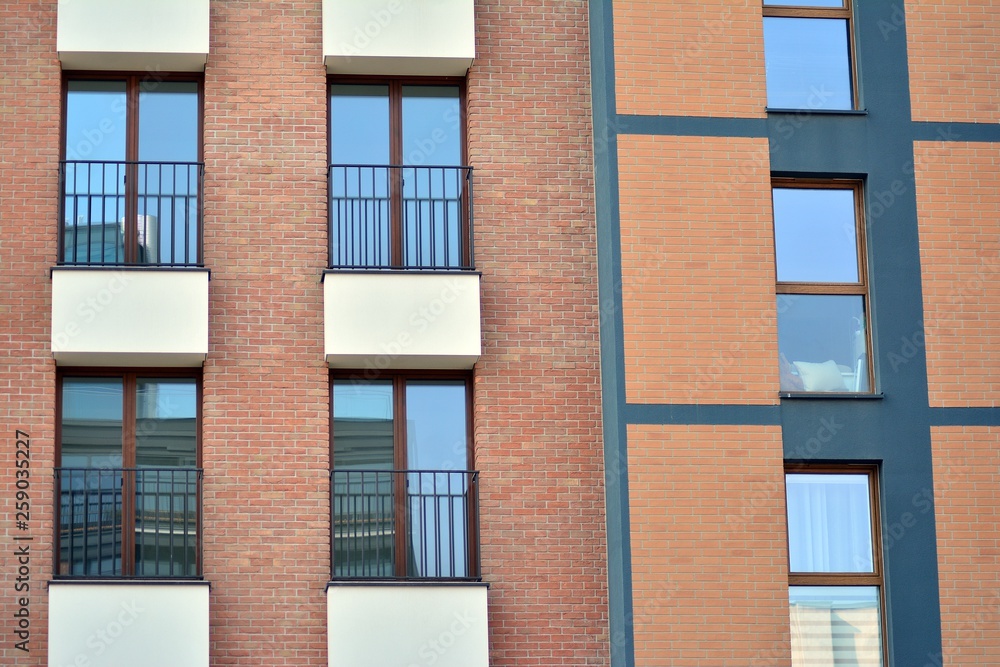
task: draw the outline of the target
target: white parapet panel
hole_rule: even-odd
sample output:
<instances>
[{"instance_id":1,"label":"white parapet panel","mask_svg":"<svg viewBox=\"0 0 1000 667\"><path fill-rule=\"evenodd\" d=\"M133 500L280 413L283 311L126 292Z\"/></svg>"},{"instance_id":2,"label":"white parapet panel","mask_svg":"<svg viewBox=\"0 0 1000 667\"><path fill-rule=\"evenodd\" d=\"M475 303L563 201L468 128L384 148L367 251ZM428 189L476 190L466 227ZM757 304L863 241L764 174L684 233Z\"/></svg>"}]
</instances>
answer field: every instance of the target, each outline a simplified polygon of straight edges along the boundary
<instances>
[{"instance_id":1,"label":"white parapet panel","mask_svg":"<svg viewBox=\"0 0 1000 667\"><path fill-rule=\"evenodd\" d=\"M58 365L95 365L183 367L200 366L208 353L208 294L209 274L207 270L161 269L141 269L56 267L52 272L52 353Z\"/></svg>"},{"instance_id":2,"label":"white parapet panel","mask_svg":"<svg viewBox=\"0 0 1000 667\"><path fill-rule=\"evenodd\" d=\"M437 667L488 667L487 585L480 583L415 583L395 584L386 582L372 584L332 583L327 587L329 666L372 667L430 665Z\"/></svg>"},{"instance_id":3,"label":"white parapet panel","mask_svg":"<svg viewBox=\"0 0 1000 667\"><path fill-rule=\"evenodd\" d=\"M85 665L89 667L121 667L125 666L158 667L209 667L209 584L202 581L180 581L144 582L137 580L109 582L55 580L48 583L48 667L57 667Z\"/></svg>"},{"instance_id":4,"label":"white parapet panel","mask_svg":"<svg viewBox=\"0 0 1000 667\"><path fill-rule=\"evenodd\" d=\"M325 357L330 367L368 369L471 369L481 354L480 274L473 272L422 273L404 272L329 272L324 276L325 338Z\"/></svg>"},{"instance_id":5,"label":"white parapet panel","mask_svg":"<svg viewBox=\"0 0 1000 667\"><path fill-rule=\"evenodd\" d=\"M209 50L209 0L58 0L57 50L64 69L131 70L158 72L199 71L204 69Z\"/></svg>"},{"instance_id":6,"label":"white parapet panel","mask_svg":"<svg viewBox=\"0 0 1000 667\"><path fill-rule=\"evenodd\" d=\"M474 0L323 0L323 39L325 63L330 73L383 75L464 76L471 65L475 55Z\"/></svg>"}]
</instances>

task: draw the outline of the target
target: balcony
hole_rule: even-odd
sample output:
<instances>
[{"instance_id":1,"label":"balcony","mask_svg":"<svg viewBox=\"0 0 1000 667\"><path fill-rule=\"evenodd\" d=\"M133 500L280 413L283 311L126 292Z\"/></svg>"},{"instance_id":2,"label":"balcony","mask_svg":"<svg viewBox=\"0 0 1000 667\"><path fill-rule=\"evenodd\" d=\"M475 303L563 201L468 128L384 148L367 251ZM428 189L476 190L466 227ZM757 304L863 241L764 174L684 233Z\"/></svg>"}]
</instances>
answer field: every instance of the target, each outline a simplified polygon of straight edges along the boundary
<instances>
[{"instance_id":1,"label":"balcony","mask_svg":"<svg viewBox=\"0 0 1000 667\"><path fill-rule=\"evenodd\" d=\"M332 568L333 578L478 579L478 473L474 471L384 470L350 470L331 471L332 540Z\"/></svg>"},{"instance_id":2,"label":"balcony","mask_svg":"<svg viewBox=\"0 0 1000 667\"><path fill-rule=\"evenodd\" d=\"M62 223L59 236L60 264L100 266L140 265L145 266L196 267L201 265L202 250L201 217L203 164L186 162L62 161L60 165L61 215Z\"/></svg>"},{"instance_id":3,"label":"balcony","mask_svg":"<svg viewBox=\"0 0 1000 667\"><path fill-rule=\"evenodd\" d=\"M52 351L58 365L160 366L167 367L200 366L208 353L208 272L202 266L201 198L203 166L199 163L65 161L60 164L60 187L59 264L52 270Z\"/></svg>"},{"instance_id":4,"label":"balcony","mask_svg":"<svg viewBox=\"0 0 1000 667\"><path fill-rule=\"evenodd\" d=\"M414 3L390 0L323 0L323 46L324 60L329 73L408 76L464 76L471 65L475 54L474 0L436 0L432 2Z\"/></svg>"},{"instance_id":5,"label":"balcony","mask_svg":"<svg viewBox=\"0 0 1000 667\"><path fill-rule=\"evenodd\" d=\"M474 271L472 220L472 172L471 167L332 165L329 174L329 242L330 268L324 276L326 357L330 367L394 369L467 369L473 366L481 354L480 275Z\"/></svg>"},{"instance_id":6,"label":"balcony","mask_svg":"<svg viewBox=\"0 0 1000 667\"><path fill-rule=\"evenodd\" d=\"M200 469L174 468L58 468L55 472L59 496L57 546L58 560L57 575L83 577L119 577L123 576L181 578L200 576L200 544L202 473Z\"/></svg>"},{"instance_id":7,"label":"balcony","mask_svg":"<svg viewBox=\"0 0 1000 667\"><path fill-rule=\"evenodd\" d=\"M153 78L156 72L203 71L209 51L209 0L64 0L58 0L57 50L64 69L73 69L133 71L147 70Z\"/></svg>"},{"instance_id":8,"label":"balcony","mask_svg":"<svg viewBox=\"0 0 1000 667\"><path fill-rule=\"evenodd\" d=\"M444 667L484 667L488 666L487 586L479 581L478 472L413 470L404 471L347 469L331 472L332 544L332 579L327 590L330 665L351 665L355 667L381 667L385 665L434 664Z\"/></svg>"}]
</instances>

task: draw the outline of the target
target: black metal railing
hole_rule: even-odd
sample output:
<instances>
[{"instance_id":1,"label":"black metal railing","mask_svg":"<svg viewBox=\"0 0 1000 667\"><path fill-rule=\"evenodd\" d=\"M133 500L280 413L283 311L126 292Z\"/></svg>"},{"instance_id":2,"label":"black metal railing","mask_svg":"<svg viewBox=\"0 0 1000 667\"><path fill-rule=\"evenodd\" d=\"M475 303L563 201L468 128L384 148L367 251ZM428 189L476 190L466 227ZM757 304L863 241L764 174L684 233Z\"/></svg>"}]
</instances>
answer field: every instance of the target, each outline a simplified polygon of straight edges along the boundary
<instances>
[{"instance_id":1,"label":"black metal railing","mask_svg":"<svg viewBox=\"0 0 1000 667\"><path fill-rule=\"evenodd\" d=\"M331 268L354 269L473 269L472 202L472 167L463 166L336 165L329 166L329 260Z\"/></svg>"},{"instance_id":2,"label":"black metal railing","mask_svg":"<svg viewBox=\"0 0 1000 667\"><path fill-rule=\"evenodd\" d=\"M58 522L58 575L93 576L194 577L200 574L200 539L202 484L202 470L194 468L59 468L55 470L57 488L60 496Z\"/></svg>"},{"instance_id":3,"label":"black metal railing","mask_svg":"<svg viewBox=\"0 0 1000 667\"><path fill-rule=\"evenodd\" d=\"M198 266L202 264L202 212L203 164L190 162L62 161L60 165L60 206L59 255L61 265L111 265Z\"/></svg>"},{"instance_id":4,"label":"black metal railing","mask_svg":"<svg viewBox=\"0 0 1000 667\"><path fill-rule=\"evenodd\" d=\"M331 473L332 542L332 568L334 578L445 578L470 579L479 577L478 471L395 470L336 470Z\"/></svg>"}]
</instances>

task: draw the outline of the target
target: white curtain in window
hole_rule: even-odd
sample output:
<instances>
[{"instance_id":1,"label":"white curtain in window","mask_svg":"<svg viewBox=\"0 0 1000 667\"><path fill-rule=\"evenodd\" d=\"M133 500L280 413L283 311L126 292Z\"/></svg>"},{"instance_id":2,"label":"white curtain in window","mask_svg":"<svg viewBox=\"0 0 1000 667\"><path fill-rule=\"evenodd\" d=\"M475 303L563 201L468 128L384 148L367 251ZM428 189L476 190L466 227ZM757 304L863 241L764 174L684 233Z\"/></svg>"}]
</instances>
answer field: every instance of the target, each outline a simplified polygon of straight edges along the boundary
<instances>
[{"instance_id":1,"label":"white curtain in window","mask_svg":"<svg viewBox=\"0 0 1000 667\"><path fill-rule=\"evenodd\" d=\"M868 475L838 474L787 474L786 481L790 571L795 572L841 572L864 573L873 571L873 557L868 480Z\"/></svg>"}]
</instances>

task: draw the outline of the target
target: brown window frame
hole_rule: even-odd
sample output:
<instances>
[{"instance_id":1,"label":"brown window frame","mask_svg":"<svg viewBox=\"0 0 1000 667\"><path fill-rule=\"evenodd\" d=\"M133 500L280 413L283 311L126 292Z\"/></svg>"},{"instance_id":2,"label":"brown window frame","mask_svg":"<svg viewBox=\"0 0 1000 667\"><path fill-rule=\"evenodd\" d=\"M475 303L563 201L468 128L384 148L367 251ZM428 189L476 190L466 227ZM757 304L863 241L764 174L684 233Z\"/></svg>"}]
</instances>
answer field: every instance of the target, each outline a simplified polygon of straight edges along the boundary
<instances>
[{"instance_id":1,"label":"brown window frame","mask_svg":"<svg viewBox=\"0 0 1000 667\"><path fill-rule=\"evenodd\" d=\"M331 471L335 471L335 440L333 424L334 406L333 383L344 380L361 383L391 382L393 405L393 469L399 471L408 470L407 458L406 399L405 390L407 381L463 381L465 386L466 418L466 452L467 470L475 472L473 411L474 399L474 387L473 376L470 371L432 370L391 370L373 371L369 369L339 370L330 372L330 401L329 405L330 425L329 456ZM476 503L469 512L469 520L466 528L470 561L468 578L478 580L480 576L479 547L479 507ZM395 578L408 579L406 556L406 532L405 517L401 514L395 518ZM396 498L403 498L405 494L402 478L397 478ZM331 573L334 567L334 553L331 547Z\"/></svg>"},{"instance_id":2,"label":"brown window frame","mask_svg":"<svg viewBox=\"0 0 1000 667\"><path fill-rule=\"evenodd\" d=\"M67 160L68 103L69 83L75 81L94 81L125 82L126 88L125 123L126 127L125 168L125 220L137 221L139 205L138 179L139 129L138 117L140 92L161 82L188 82L197 84L198 96L197 136L198 142L197 163L204 163L204 75L199 73L160 73L129 71L80 70L63 72L61 92L60 159ZM125 225L124 243L124 264L135 264L138 260L138 229L135 224ZM203 230L199 235L198 249L198 265L204 265ZM204 188L199 188L198 211L202 211ZM64 249L60 246L58 257L62 260ZM199 226L203 226L203 220L199 220Z\"/></svg>"},{"instance_id":3,"label":"brown window frame","mask_svg":"<svg viewBox=\"0 0 1000 667\"><path fill-rule=\"evenodd\" d=\"M189 379L194 381L196 388L196 412L195 425L196 469L201 471L203 467L202 429L203 421L203 373L201 368L175 368L134 367L120 368L88 367L64 367L57 370L55 405L56 422L55 435L55 458L57 469L62 467L63 385L65 378L118 378L122 380L122 469L136 469L136 442L137 422L136 385L138 379ZM145 579L164 578L135 574L135 522L134 503L123 500L135 497L135 478L123 475L122 484L123 505L122 512L122 562L120 575L103 575L102 578L116 579L134 577ZM201 578L203 571L203 523L202 514L204 499L200 488L197 499L197 533L195 547L195 578ZM54 576L61 578L91 577L95 575L76 575L59 572L60 545L60 504L58 500L54 504L53 538L54 550ZM173 575L165 578L186 578ZM56 486L57 497L61 490Z\"/></svg>"},{"instance_id":4,"label":"brown window frame","mask_svg":"<svg viewBox=\"0 0 1000 667\"><path fill-rule=\"evenodd\" d=\"M430 77L408 76L395 77L352 75L332 75L327 78L327 164L332 165L333 146L330 128L333 121L332 99L331 90L334 85L375 85L388 87L389 122L389 166L404 167L403 142L403 117L402 112L403 88L407 86L453 86L458 89L461 160L463 165L468 165L467 84L465 77ZM390 179L390 251L392 268L406 269L403 260L402 230L403 226L403 202L402 187L399 177ZM473 266L472 248L464 240L470 238L471 218L463 216L460 232L462 243L461 266L468 269ZM470 192L464 188L462 198L462 209L467 211Z\"/></svg>"},{"instance_id":5,"label":"brown window frame","mask_svg":"<svg viewBox=\"0 0 1000 667\"><path fill-rule=\"evenodd\" d=\"M765 5L762 0L762 17L804 18L825 19L846 19L848 35L848 63L850 70L851 88L851 111L860 109L860 99L858 75L858 69L856 65L856 53L857 53L852 0L842 0L842 7L816 7L796 5L783 6Z\"/></svg>"},{"instance_id":6,"label":"brown window frame","mask_svg":"<svg viewBox=\"0 0 1000 667\"><path fill-rule=\"evenodd\" d=\"M865 341L868 387L861 390L847 392L858 395L875 393L876 389L870 303L866 236L864 186L861 180L847 179L775 178L771 179L772 203L774 189L813 189L852 190L854 200L855 232L858 273L858 282L806 282L778 280L777 251L774 255L776 295L792 294L822 296L835 295L862 296L865 317ZM782 393L824 394L826 392L798 391L790 392L782 388ZM772 207L772 233L774 233L774 215Z\"/></svg>"},{"instance_id":7,"label":"brown window frame","mask_svg":"<svg viewBox=\"0 0 1000 667\"><path fill-rule=\"evenodd\" d=\"M785 477L796 474L839 475L868 475L868 484L873 567L871 573L830 573L792 572L788 561L789 572L788 579L789 588L796 586L864 586L877 588L879 597L879 612L882 665L888 665L888 638L886 612L884 567L883 560L879 482L879 467L874 464L786 464L784 471ZM786 523L786 554L790 551L790 534ZM787 482L786 484L785 502L787 503Z\"/></svg>"}]
</instances>

